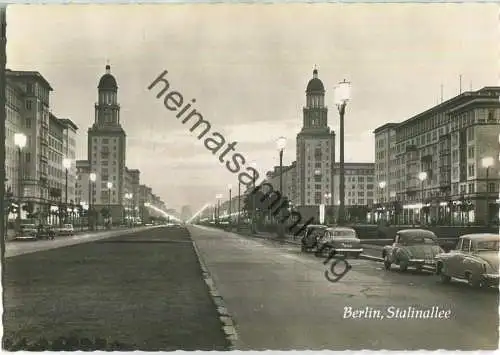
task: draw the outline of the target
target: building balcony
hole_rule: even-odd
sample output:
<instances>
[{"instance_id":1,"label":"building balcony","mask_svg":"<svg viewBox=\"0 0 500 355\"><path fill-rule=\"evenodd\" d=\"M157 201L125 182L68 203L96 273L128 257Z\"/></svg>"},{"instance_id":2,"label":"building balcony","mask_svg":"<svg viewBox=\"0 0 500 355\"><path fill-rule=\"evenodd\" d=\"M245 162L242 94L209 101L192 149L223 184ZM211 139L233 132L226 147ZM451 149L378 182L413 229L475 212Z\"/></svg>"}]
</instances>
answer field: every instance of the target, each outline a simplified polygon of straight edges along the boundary
<instances>
[{"instance_id":1,"label":"building balcony","mask_svg":"<svg viewBox=\"0 0 500 355\"><path fill-rule=\"evenodd\" d=\"M407 147L406 145L406 150L404 151L409 152L417 151L417 146L415 145L408 145Z\"/></svg>"},{"instance_id":2,"label":"building balcony","mask_svg":"<svg viewBox=\"0 0 500 355\"><path fill-rule=\"evenodd\" d=\"M40 140L40 144L42 145L49 146L48 139L44 137L41 137Z\"/></svg>"},{"instance_id":3,"label":"building balcony","mask_svg":"<svg viewBox=\"0 0 500 355\"><path fill-rule=\"evenodd\" d=\"M421 157L421 162L432 162L432 154L428 154Z\"/></svg>"},{"instance_id":4,"label":"building balcony","mask_svg":"<svg viewBox=\"0 0 500 355\"><path fill-rule=\"evenodd\" d=\"M39 157L41 162L44 163L48 163L48 157L45 155L40 154Z\"/></svg>"}]
</instances>

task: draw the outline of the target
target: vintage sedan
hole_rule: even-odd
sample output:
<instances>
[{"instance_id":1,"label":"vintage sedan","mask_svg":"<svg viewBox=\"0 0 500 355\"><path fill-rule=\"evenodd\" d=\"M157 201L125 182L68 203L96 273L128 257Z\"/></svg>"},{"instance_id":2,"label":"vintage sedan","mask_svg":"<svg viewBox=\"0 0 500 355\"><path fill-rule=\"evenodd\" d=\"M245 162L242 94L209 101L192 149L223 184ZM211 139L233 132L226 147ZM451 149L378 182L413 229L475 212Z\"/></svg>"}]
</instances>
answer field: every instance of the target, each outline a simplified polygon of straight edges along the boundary
<instances>
[{"instance_id":1,"label":"vintage sedan","mask_svg":"<svg viewBox=\"0 0 500 355\"><path fill-rule=\"evenodd\" d=\"M414 267L418 270L422 269L425 264L434 268L435 262L435 256L445 251L438 244L437 236L431 231L423 229L405 229L397 232L392 244L384 246L382 253L382 257L384 260L384 266L386 270L390 270L392 264L399 265L400 271L405 271L410 267Z\"/></svg>"},{"instance_id":2,"label":"vintage sedan","mask_svg":"<svg viewBox=\"0 0 500 355\"><path fill-rule=\"evenodd\" d=\"M499 247L500 235L490 234L468 234L460 237L455 249L447 253L443 253L436 256L436 274L440 275L441 279L444 283L448 283L452 277L465 280L473 287L496 286L499 284Z\"/></svg>"},{"instance_id":3,"label":"vintage sedan","mask_svg":"<svg viewBox=\"0 0 500 355\"><path fill-rule=\"evenodd\" d=\"M301 239L301 251L305 252L309 251L313 251L317 247L318 241L322 236L324 232L328 227L324 225L308 225L305 230L302 238Z\"/></svg>"},{"instance_id":4,"label":"vintage sedan","mask_svg":"<svg viewBox=\"0 0 500 355\"><path fill-rule=\"evenodd\" d=\"M351 228L335 226L336 227L330 227L325 230L322 238L318 242L317 252L316 255L321 256L325 250L328 254L349 256L354 255L357 259L363 251L361 247L361 242L357 235L355 230Z\"/></svg>"}]
</instances>

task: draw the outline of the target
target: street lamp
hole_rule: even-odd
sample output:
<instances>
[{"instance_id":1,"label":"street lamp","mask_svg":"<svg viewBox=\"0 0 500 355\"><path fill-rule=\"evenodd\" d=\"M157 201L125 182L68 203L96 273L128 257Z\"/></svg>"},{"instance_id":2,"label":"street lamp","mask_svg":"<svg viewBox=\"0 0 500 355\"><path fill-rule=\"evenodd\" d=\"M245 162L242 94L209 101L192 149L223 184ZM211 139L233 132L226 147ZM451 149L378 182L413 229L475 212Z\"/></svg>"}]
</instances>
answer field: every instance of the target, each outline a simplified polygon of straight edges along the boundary
<instances>
[{"instance_id":1,"label":"street lamp","mask_svg":"<svg viewBox=\"0 0 500 355\"><path fill-rule=\"evenodd\" d=\"M68 174L69 170L71 167L71 160L68 158L64 158L62 162L63 166L65 170L65 211L67 212L68 198ZM65 214L65 220L66 222L66 217L67 213L66 213Z\"/></svg>"},{"instance_id":2,"label":"street lamp","mask_svg":"<svg viewBox=\"0 0 500 355\"><path fill-rule=\"evenodd\" d=\"M379 182L380 196L381 196L380 199L379 204L381 208L383 207L384 197L384 190L386 186L386 182L385 181L381 181ZM382 209L382 216L383 214L384 213ZM377 216L380 217L380 214Z\"/></svg>"},{"instance_id":3,"label":"street lamp","mask_svg":"<svg viewBox=\"0 0 500 355\"><path fill-rule=\"evenodd\" d=\"M252 193L251 191L252 197L252 213L251 218L252 228L252 232L256 232L256 195L255 191L256 185L256 181L257 177L256 176L257 164L255 161L250 164L253 169L252 176Z\"/></svg>"},{"instance_id":4,"label":"street lamp","mask_svg":"<svg viewBox=\"0 0 500 355\"><path fill-rule=\"evenodd\" d=\"M87 216L90 230L93 230L93 220L91 220L91 216L93 218L94 209L93 208L93 193L92 193L94 185L95 182L97 177L96 173L90 173L89 176L88 187L89 205L89 209L87 213Z\"/></svg>"},{"instance_id":5,"label":"street lamp","mask_svg":"<svg viewBox=\"0 0 500 355\"><path fill-rule=\"evenodd\" d=\"M280 168L279 187L280 185L279 192L281 197L283 197L283 152L286 145L286 138L282 136L277 139L276 144L277 148L279 152L279 160ZM281 218L282 216L282 210L280 207L279 213L280 221L279 219L278 232L278 237L280 238L284 238L283 218Z\"/></svg>"},{"instance_id":6,"label":"street lamp","mask_svg":"<svg viewBox=\"0 0 500 355\"><path fill-rule=\"evenodd\" d=\"M427 172L423 171L418 174L418 178L421 182L421 201L422 207L421 212L423 212L424 202L424 183L428 176ZM422 219L423 215L422 217L421 215L421 221Z\"/></svg>"},{"instance_id":7,"label":"street lamp","mask_svg":"<svg viewBox=\"0 0 500 355\"><path fill-rule=\"evenodd\" d=\"M113 186L113 183L111 182L107 182L108 194L108 222L109 224L109 219L111 216L111 206L110 208L111 202L111 190Z\"/></svg>"},{"instance_id":8,"label":"street lamp","mask_svg":"<svg viewBox=\"0 0 500 355\"><path fill-rule=\"evenodd\" d=\"M325 196L326 207L327 211L330 204L330 203L332 195L329 191L328 193L325 193L324 198ZM329 218L327 218L326 219L329 223Z\"/></svg>"},{"instance_id":9,"label":"street lamp","mask_svg":"<svg viewBox=\"0 0 500 355\"><path fill-rule=\"evenodd\" d=\"M133 195L132 193L125 193L124 197L127 202L125 208L126 213L125 214L125 219L128 220L129 225L131 225L131 215L130 211L131 203Z\"/></svg>"},{"instance_id":10,"label":"street lamp","mask_svg":"<svg viewBox=\"0 0 500 355\"><path fill-rule=\"evenodd\" d=\"M494 159L491 157L484 157L481 162L483 167L486 168L486 187L485 191L486 195L486 211L487 223L489 226L490 219L489 192L490 194L489 187L489 171L490 167L494 165Z\"/></svg>"},{"instance_id":11,"label":"street lamp","mask_svg":"<svg viewBox=\"0 0 500 355\"><path fill-rule=\"evenodd\" d=\"M241 183L238 178L238 206L237 223L237 231L241 230L240 229L240 223L241 199Z\"/></svg>"},{"instance_id":12,"label":"street lamp","mask_svg":"<svg viewBox=\"0 0 500 355\"><path fill-rule=\"evenodd\" d=\"M223 196L222 194L217 194L216 197L217 201L216 216L216 224L219 224L220 212L220 201Z\"/></svg>"},{"instance_id":13,"label":"street lamp","mask_svg":"<svg viewBox=\"0 0 500 355\"><path fill-rule=\"evenodd\" d=\"M23 193L23 173L22 150L26 145L27 139L26 135L22 133L16 133L14 136L14 142L18 149L18 209L16 219L16 225L17 233L20 233L21 229L21 201Z\"/></svg>"},{"instance_id":14,"label":"street lamp","mask_svg":"<svg viewBox=\"0 0 500 355\"><path fill-rule=\"evenodd\" d=\"M229 196L229 208L228 206L229 214L229 227L231 227L232 218L231 214L232 210L231 206L232 192L232 185L230 184L228 184Z\"/></svg>"},{"instance_id":15,"label":"street lamp","mask_svg":"<svg viewBox=\"0 0 500 355\"><path fill-rule=\"evenodd\" d=\"M344 119L345 109L350 98L351 92L351 84L344 79L344 81L338 84L335 89L335 102L337 106L339 112L340 118L340 138L339 147L340 151L339 153L340 157L339 162L339 201L340 199L338 224L343 225L345 221L345 181L344 158Z\"/></svg>"}]
</instances>

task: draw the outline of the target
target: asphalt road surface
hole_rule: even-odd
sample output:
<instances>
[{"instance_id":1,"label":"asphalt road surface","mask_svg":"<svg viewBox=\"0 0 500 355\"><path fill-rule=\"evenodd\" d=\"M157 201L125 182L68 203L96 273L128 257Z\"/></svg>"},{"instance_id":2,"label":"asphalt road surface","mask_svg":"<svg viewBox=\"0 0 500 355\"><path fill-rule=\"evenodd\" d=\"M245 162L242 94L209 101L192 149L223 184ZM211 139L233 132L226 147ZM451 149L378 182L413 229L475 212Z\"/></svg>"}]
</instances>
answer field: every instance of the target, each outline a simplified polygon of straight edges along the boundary
<instances>
[{"instance_id":1,"label":"asphalt road surface","mask_svg":"<svg viewBox=\"0 0 500 355\"><path fill-rule=\"evenodd\" d=\"M457 350L497 349L498 345L498 293L497 289L475 290L463 283L457 282L444 286L436 276L423 272L399 272L396 267L391 271L384 271L381 263L367 260L351 260L352 269L343 279L335 283L325 280L324 272L327 268L319 258L301 252L297 246L279 244L275 242L252 238L200 226L190 226L189 230L215 282L216 286L235 322L239 338L238 348L242 350L288 349L335 350L387 349L392 350L442 349ZM450 319L390 319L389 306L392 311L405 310L411 306L422 311L436 306L450 314ZM348 317L347 310L372 310L371 315L355 319ZM381 317L377 317L376 310L380 311Z\"/></svg>"}]
</instances>

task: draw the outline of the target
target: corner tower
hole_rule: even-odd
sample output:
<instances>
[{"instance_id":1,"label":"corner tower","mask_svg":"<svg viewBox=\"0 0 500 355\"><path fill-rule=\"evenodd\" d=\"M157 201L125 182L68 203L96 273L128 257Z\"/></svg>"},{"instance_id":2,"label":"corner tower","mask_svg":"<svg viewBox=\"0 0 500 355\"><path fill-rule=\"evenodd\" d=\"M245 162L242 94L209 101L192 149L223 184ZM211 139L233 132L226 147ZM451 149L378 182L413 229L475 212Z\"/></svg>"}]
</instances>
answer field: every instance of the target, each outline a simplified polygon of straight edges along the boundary
<instances>
[{"instance_id":1,"label":"corner tower","mask_svg":"<svg viewBox=\"0 0 500 355\"><path fill-rule=\"evenodd\" d=\"M88 129L88 159L91 172L96 173L96 181L92 188L93 203L98 212L109 205L113 224L121 221L124 213L124 201L126 149L126 134L120 123L120 107L117 96L118 88L117 81L111 73L111 68L109 64L105 66L105 72L101 77L98 84L98 99L95 105L95 117L93 125ZM107 186L109 181L112 185L110 190ZM102 215L98 217L102 219Z\"/></svg>"},{"instance_id":2,"label":"corner tower","mask_svg":"<svg viewBox=\"0 0 500 355\"><path fill-rule=\"evenodd\" d=\"M297 185L298 209L305 218L313 217L319 221L319 204L325 204L325 218L327 222L333 223L335 197L333 196L334 188L333 174L335 158L335 133L328 125L328 109L325 103L325 89L323 83L319 78L317 67L313 71L313 76L309 81L306 88L306 104L303 110L303 127L296 137Z\"/></svg>"}]
</instances>

